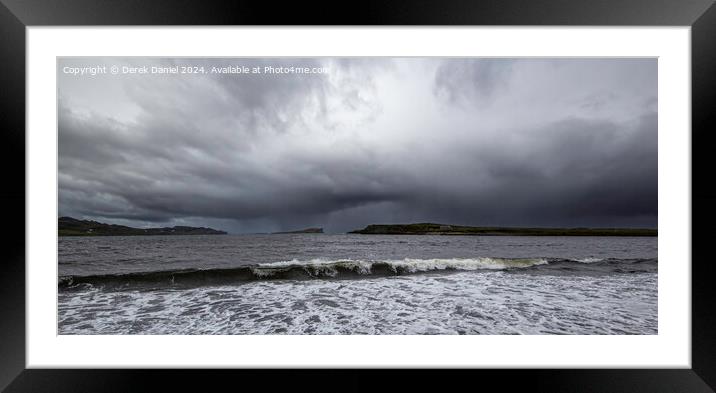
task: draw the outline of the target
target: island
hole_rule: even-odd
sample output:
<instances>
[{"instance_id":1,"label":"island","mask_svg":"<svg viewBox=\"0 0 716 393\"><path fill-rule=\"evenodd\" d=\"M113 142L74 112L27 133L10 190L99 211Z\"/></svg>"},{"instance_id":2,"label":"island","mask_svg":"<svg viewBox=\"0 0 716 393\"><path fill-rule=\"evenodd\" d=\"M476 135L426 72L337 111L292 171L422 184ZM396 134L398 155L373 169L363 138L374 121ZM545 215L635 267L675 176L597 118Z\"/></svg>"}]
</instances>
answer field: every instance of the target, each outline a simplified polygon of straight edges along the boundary
<instances>
[{"instance_id":1,"label":"island","mask_svg":"<svg viewBox=\"0 0 716 393\"><path fill-rule=\"evenodd\" d=\"M58 236L126 236L149 235L223 235L228 233L210 228L200 227L181 226L154 228L136 228L120 225L101 223L96 221L86 220L81 220L70 217L60 217L58 220Z\"/></svg>"},{"instance_id":2,"label":"island","mask_svg":"<svg viewBox=\"0 0 716 393\"><path fill-rule=\"evenodd\" d=\"M537 227L531 228L509 227L481 227L427 223L417 223L413 224L379 225L369 225L363 229L347 232L351 234L390 235L469 235L492 236L658 236L658 229L630 228L547 228Z\"/></svg>"},{"instance_id":3,"label":"island","mask_svg":"<svg viewBox=\"0 0 716 393\"><path fill-rule=\"evenodd\" d=\"M292 231L280 232L274 232L271 234L320 234L324 233L322 228L307 228L305 229Z\"/></svg>"}]
</instances>

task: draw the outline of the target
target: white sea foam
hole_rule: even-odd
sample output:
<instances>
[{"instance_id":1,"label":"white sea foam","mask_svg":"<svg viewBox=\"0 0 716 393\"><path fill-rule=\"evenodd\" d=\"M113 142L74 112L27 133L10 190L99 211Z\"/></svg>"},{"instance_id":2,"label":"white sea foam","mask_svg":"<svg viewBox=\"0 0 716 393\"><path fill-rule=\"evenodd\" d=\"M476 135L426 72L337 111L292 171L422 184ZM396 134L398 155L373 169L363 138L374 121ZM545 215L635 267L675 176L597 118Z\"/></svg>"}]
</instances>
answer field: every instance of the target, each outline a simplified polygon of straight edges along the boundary
<instances>
[{"instance_id":1,"label":"white sea foam","mask_svg":"<svg viewBox=\"0 0 716 393\"><path fill-rule=\"evenodd\" d=\"M104 291L92 289L86 291L59 293L59 334L657 334L657 273L598 276L563 276L514 274L501 271L488 271L483 273L463 272L448 274L371 277L360 280L313 280L259 281L237 286L221 286L149 291Z\"/></svg>"},{"instance_id":2,"label":"white sea foam","mask_svg":"<svg viewBox=\"0 0 716 393\"><path fill-rule=\"evenodd\" d=\"M348 259L332 260L319 258L306 261L293 260L270 263L262 263L252 269L252 272L259 277L269 277L278 272L285 271L291 268L301 267L308 273L315 276L334 277L338 274L338 269L341 268L351 270L361 274L370 274L372 266L374 262Z\"/></svg>"},{"instance_id":3,"label":"white sea foam","mask_svg":"<svg viewBox=\"0 0 716 393\"><path fill-rule=\"evenodd\" d=\"M394 268L402 268L410 272L453 269L458 270L478 270L482 269L493 270L501 270L511 268L525 268L549 263L544 259L512 259L490 258L463 258L441 259L414 259L407 258L400 260L394 260L386 261L387 264Z\"/></svg>"},{"instance_id":4,"label":"white sea foam","mask_svg":"<svg viewBox=\"0 0 716 393\"><path fill-rule=\"evenodd\" d=\"M350 269L362 274L369 274L372 267L378 264L385 264L395 271L399 270L407 272L420 272L451 269L456 270L477 270L481 269L492 270L499 270L513 268L525 268L549 263L545 259L537 258L513 259L479 257L477 258L448 258L420 259L408 258L397 260L373 261L345 259L336 260L324 259L314 259L305 261L293 260L259 264L253 271L257 274L267 276L273 272L292 267L301 267L318 272L336 272L336 268L343 268Z\"/></svg>"},{"instance_id":5,"label":"white sea foam","mask_svg":"<svg viewBox=\"0 0 716 393\"><path fill-rule=\"evenodd\" d=\"M574 261L584 263L591 263L600 262L604 260L603 258L594 258L588 257L586 258L574 259Z\"/></svg>"}]
</instances>

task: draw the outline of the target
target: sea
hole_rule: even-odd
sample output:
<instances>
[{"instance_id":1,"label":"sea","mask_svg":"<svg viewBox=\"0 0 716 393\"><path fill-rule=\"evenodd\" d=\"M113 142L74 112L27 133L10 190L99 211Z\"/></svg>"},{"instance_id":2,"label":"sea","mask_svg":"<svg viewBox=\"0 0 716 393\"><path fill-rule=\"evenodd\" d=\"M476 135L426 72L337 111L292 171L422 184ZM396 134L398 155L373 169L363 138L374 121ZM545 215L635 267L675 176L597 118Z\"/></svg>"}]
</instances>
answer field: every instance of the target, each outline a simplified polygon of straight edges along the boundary
<instances>
[{"instance_id":1,"label":"sea","mask_svg":"<svg viewBox=\"0 0 716 393\"><path fill-rule=\"evenodd\" d=\"M132 335L136 334L227 335L443 335L447 334L530 335L658 335L658 237L435 236L427 235L279 234L256 235L59 237L58 247L58 335Z\"/></svg>"}]
</instances>

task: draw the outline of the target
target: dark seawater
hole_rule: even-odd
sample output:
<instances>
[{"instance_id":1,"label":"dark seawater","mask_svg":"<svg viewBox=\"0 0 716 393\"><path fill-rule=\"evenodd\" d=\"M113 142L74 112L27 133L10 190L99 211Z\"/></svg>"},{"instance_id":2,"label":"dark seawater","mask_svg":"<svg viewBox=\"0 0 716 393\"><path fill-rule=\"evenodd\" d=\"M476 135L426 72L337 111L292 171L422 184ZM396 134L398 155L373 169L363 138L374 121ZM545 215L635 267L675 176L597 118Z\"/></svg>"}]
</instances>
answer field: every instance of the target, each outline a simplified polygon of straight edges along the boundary
<instances>
[{"instance_id":1,"label":"dark seawater","mask_svg":"<svg viewBox=\"0 0 716 393\"><path fill-rule=\"evenodd\" d=\"M424 236L288 234L276 235L84 237L61 237L58 244L59 262L58 293L59 334L657 334L657 237L526 237L498 236Z\"/></svg>"}]
</instances>

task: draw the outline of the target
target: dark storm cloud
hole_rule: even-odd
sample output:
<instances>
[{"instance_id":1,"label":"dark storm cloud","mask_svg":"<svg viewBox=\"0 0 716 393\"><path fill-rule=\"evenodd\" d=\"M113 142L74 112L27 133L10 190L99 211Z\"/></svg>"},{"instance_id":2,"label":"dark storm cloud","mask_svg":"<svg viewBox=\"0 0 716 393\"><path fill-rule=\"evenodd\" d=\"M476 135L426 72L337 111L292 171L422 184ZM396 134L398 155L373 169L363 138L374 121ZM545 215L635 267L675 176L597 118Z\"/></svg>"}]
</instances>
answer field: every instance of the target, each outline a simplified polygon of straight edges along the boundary
<instances>
[{"instance_id":1,"label":"dark storm cloud","mask_svg":"<svg viewBox=\"0 0 716 393\"><path fill-rule=\"evenodd\" d=\"M515 132L512 137L487 146L463 145L455 153L467 158L462 168L453 168L446 174L448 180L435 180L429 184L423 184L423 190L415 194L424 197L415 201L414 209L439 210L438 216L450 217L452 221L488 223L492 225L582 225L586 221L595 225L610 225L613 221L628 222L622 218L633 218L643 225L654 225L650 218L657 217L657 169L656 113L651 113L637 120L630 130L621 129L613 123L578 119L566 119L537 130ZM455 173L464 180L459 193L451 193Z\"/></svg>"},{"instance_id":2,"label":"dark storm cloud","mask_svg":"<svg viewBox=\"0 0 716 393\"><path fill-rule=\"evenodd\" d=\"M258 75L132 76L89 79L61 78L59 82L59 213L133 225L164 223L218 226L231 231L268 231L320 225L331 231L345 231L376 222L433 221L480 225L655 226L657 214L657 165L656 62L651 60L382 59L101 59L108 64L153 65L189 64L208 67L225 65L327 67L331 72L321 75ZM60 62L91 64L97 59L65 59Z\"/></svg>"}]
</instances>

